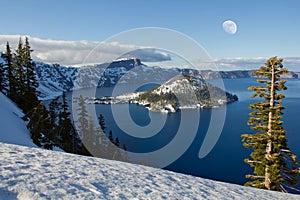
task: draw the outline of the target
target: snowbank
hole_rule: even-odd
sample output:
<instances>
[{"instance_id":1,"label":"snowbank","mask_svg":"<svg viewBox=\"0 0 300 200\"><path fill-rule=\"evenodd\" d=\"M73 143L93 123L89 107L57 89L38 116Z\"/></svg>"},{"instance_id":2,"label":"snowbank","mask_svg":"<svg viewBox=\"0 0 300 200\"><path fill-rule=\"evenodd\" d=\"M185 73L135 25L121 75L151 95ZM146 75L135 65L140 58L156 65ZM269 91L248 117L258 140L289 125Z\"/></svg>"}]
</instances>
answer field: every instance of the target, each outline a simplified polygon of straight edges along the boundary
<instances>
[{"instance_id":1,"label":"snowbank","mask_svg":"<svg viewBox=\"0 0 300 200\"><path fill-rule=\"evenodd\" d=\"M90 199L196 199L272 199L300 199L299 195L286 194L272 191L261 190L232 184L219 182L201 178L148 167L113 161L90 157L86 157L64 153L14 145L0 143L0 197L5 197L5 199Z\"/></svg>"}]
</instances>

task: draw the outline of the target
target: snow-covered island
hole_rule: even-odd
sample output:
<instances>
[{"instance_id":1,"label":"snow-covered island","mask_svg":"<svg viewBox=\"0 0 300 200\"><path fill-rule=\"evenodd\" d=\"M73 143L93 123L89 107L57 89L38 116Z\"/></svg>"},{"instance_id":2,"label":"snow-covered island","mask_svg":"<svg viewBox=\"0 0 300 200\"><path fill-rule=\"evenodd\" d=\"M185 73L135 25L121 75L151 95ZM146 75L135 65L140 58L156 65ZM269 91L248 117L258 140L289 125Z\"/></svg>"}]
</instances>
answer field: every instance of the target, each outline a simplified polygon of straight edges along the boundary
<instances>
[{"instance_id":1,"label":"snow-covered island","mask_svg":"<svg viewBox=\"0 0 300 200\"><path fill-rule=\"evenodd\" d=\"M143 92L137 92L129 93L122 95L114 97L100 97L89 100L89 103L104 104L110 104L133 103L141 105L147 107L150 111L159 112L175 112L182 109L210 108L214 108L224 104L231 103L238 100L237 96L229 93L204 81L201 77L190 75L177 75L163 84L149 91Z\"/></svg>"}]
</instances>

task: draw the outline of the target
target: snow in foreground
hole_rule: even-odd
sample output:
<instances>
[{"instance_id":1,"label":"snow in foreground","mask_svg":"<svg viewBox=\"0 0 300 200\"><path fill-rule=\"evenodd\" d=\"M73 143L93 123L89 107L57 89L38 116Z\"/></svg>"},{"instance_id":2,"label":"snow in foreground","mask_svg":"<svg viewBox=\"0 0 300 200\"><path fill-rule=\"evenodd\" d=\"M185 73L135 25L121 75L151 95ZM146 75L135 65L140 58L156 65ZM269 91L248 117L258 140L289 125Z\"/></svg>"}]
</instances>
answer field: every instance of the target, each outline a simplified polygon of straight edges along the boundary
<instances>
[{"instance_id":1,"label":"snow in foreground","mask_svg":"<svg viewBox=\"0 0 300 200\"><path fill-rule=\"evenodd\" d=\"M34 148L2 143L0 143L0 199L108 199L269 199L300 199L300 195L294 195L262 190L226 183L218 182L206 179L176 173L164 170L103 159L74 155L61 152L50 151Z\"/></svg>"}]
</instances>

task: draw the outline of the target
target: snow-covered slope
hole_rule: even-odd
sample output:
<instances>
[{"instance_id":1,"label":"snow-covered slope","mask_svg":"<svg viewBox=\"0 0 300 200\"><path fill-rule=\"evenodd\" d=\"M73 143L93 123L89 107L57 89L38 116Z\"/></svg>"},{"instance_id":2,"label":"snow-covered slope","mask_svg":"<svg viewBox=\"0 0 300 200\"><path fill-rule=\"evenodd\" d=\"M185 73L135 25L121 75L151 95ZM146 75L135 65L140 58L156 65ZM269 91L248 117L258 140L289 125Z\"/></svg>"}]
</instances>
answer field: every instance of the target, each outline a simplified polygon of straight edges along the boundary
<instances>
[{"instance_id":1,"label":"snow-covered slope","mask_svg":"<svg viewBox=\"0 0 300 200\"><path fill-rule=\"evenodd\" d=\"M73 67L69 67L61 66L57 64L47 64L40 62L35 62L36 66L35 69L38 81L39 81L39 86L38 90L40 93L40 99L49 99L54 98L57 96L61 95L62 91L67 91L72 89L73 87L73 82L75 78L77 73L77 69Z\"/></svg>"},{"instance_id":2,"label":"snow-covered slope","mask_svg":"<svg viewBox=\"0 0 300 200\"><path fill-rule=\"evenodd\" d=\"M86 157L64 153L0 143L0 196L5 199L22 199L26 200L31 199L156 199L213 199L285 199L300 199L300 195L294 195L257 189L190 176L159 169L90 157Z\"/></svg>"},{"instance_id":3,"label":"snow-covered slope","mask_svg":"<svg viewBox=\"0 0 300 200\"><path fill-rule=\"evenodd\" d=\"M25 122L20 118L24 115L20 109L11 101L4 95L0 92L0 141L2 142L27 146L33 147L37 147L32 141L30 137L30 134L26 127Z\"/></svg>"}]
</instances>

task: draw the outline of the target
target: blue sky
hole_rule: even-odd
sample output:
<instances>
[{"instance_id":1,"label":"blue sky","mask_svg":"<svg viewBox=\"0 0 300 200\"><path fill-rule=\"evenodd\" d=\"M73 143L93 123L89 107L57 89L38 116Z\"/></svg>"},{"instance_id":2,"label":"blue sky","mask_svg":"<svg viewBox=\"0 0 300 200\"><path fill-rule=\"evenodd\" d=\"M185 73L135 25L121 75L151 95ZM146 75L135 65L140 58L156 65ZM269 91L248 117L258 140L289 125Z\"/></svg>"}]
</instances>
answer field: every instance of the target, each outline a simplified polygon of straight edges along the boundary
<instances>
[{"instance_id":1,"label":"blue sky","mask_svg":"<svg viewBox=\"0 0 300 200\"><path fill-rule=\"evenodd\" d=\"M23 1L11 0L9 1L1 1L1 12L2 17L0 34L8 35L15 34L27 35L44 39L63 40L75 40L102 41L120 32L135 28L148 27L158 27L169 28L183 33L192 38L204 47L211 57L218 59L270 57L276 55L283 57L298 57L300 53L300 4L298 0L248 1L231 0L227 1L218 0L193 0L187 1L163 0L112 0L108 1L95 0L79 1L65 0L57 0L45 1L31 0ZM227 18L237 22L238 30L235 35L227 34L222 28L222 24Z\"/></svg>"}]
</instances>

